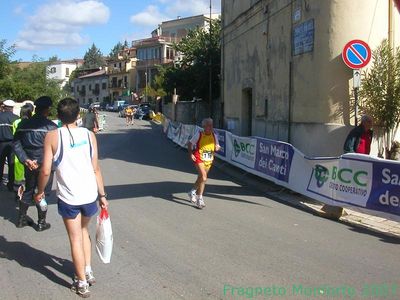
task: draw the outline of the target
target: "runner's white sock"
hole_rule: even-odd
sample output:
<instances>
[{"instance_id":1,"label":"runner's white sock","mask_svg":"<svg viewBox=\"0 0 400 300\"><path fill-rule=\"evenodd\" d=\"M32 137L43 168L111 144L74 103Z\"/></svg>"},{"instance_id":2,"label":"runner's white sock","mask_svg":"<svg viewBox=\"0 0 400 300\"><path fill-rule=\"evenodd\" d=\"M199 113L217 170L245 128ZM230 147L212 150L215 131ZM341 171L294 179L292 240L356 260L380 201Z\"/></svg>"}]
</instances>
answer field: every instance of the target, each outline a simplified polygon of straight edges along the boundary
<instances>
[{"instance_id":1,"label":"runner's white sock","mask_svg":"<svg viewBox=\"0 0 400 300\"><path fill-rule=\"evenodd\" d=\"M85 273L87 274L91 272L92 272L92 270L91 266L85 266Z\"/></svg>"},{"instance_id":2,"label":"runner's white sock","mask_svg":"<svg viewBox=\"0 0 400 300\"><path fill-rule=\"evenodd\" d=\"M85 280L78 280L78 285L79 287L83 287L83 286L87 285L87 281Z\"/></svg>"}]
</instances>

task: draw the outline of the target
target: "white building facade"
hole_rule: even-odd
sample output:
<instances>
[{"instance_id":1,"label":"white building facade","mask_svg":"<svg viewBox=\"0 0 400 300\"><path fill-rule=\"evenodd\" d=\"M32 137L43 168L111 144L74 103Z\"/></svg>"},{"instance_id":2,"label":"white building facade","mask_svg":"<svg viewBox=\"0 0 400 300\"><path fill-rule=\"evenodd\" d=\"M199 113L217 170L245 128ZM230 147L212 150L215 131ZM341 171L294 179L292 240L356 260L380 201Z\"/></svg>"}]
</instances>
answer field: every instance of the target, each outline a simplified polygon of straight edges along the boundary
<instances>
[{"instance_id":1,"label":"white building facade","mask_svg":"<svg viewBox=\"0 0 400 300\"><path fill-rule=\"evenodd\" d=\"M83 64L83 60L75 59L77 60L65 61L58 61L47 66L47 77L50 79L59 80L60 82L61 87L64 87L67 83L69 79L70 76L74 70Z\"/></svg>"}]
</instances>

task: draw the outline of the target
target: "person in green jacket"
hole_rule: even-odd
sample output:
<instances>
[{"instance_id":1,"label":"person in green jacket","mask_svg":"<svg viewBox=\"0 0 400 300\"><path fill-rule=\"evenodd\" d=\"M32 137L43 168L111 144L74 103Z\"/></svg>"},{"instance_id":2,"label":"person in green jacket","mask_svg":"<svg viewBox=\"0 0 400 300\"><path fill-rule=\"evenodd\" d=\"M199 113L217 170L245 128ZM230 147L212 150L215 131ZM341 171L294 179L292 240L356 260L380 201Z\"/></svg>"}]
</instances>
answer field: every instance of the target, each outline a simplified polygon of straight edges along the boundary
<instances>
[{"instance_id":1,"label":"person in green jacket","mask_svg":"<svg viewBox=\"0 0 400 300\"><path fill-rule=\"evenodd\" d=\"M16 155L14 158L15 167L14 168L14 177L15 175L14 187L17 193L17 197L20 199L22 196L24 189L25 173L25 169L24 164L19 161ZM20 118L15 121L12 125L13 132L13 136L16 133L21 122L28 119L32 116L34 110L34 106L32 104L28 103L21 107L20 114Z\"/></svg>"}]
</instances>

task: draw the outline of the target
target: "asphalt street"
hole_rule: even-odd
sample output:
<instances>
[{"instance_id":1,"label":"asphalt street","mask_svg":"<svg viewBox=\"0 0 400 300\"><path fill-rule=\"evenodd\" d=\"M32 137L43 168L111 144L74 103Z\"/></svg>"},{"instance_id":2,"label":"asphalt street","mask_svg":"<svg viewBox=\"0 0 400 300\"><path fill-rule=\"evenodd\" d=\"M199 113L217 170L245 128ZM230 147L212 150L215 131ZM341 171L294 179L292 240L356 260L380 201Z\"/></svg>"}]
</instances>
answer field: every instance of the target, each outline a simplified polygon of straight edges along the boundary
<instances>
[{"instance_id":1,"label":"asphalt street","mask_svg":"<svg viewBox=\"0 0 400 300\"><path fill-rule=\"evenodd\" d=\"M163 135L160 127L147 121L136 121L134 126L126 127L123 119L108 113L108 129L98 135L101 164L109 199L114 238L113 258L110 264L102 264L93 250L93 264L97 283L91 289L93 299L251 299L350 299L349 294L353 295L352 299L400 299L400 240L325 219L273 200L262 194L235 181L227 174L216 168L211 170L205 196L206 208L200 211L187 200L187 192L196 178L193 167L186 152L176 146ZM0 299L78 299L69 289L73 272L68 239L61 219L57 213L55 198L50 199L48 221L53 225L50 230L38 233L29 227L21 229L15 227L16 218L15 203L12 196L2 187L0 195ZM36 220L36 209L31 207L28 214ZM95 234L95 218L91 223L92 239ZM365 290L375 284L374 291ZM256 297L256 291L263 294Z\"/></svg>"}]
</instances>

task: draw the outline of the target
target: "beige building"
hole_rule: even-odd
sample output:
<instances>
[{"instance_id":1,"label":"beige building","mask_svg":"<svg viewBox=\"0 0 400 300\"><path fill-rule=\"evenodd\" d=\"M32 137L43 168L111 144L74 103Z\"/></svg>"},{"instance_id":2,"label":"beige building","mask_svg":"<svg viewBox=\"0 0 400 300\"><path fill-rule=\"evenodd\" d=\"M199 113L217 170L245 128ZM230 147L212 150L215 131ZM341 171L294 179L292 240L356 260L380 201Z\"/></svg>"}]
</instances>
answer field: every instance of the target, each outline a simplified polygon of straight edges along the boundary
<instances>
[{"instance_id":1,"label":"beige building","mask_svg":"<svg viewBox=\"0 0 400 300\"><path fill-rule=\"evenodd\" d=\"M138 93L142 94L146 86L151 84L158 72L158 68L160 65L169 64L180 60L183 57L173 49L173 44L179 42L182 38L186 37L190 30L193 30L197 28L205 28L208 26L210 17L205 15L199 15L185 18L178 18L173 20L162 22L157 29L152 32L152 38L133 41L132 45L137 49L137 56L138 60L137 67L137 77L136 88ZM211 16L214 19L220 16L215 14Z\"/></svg>"},{"instance_id":2,"label":"beige building","mask_svg":"<svg viewBox=\"0 0 400 300\"><path fill-rule=\"evenodd\" d=\"M289 142L307 155L337 155L342 153L342 146L345 138L354 123L354 115L351 96L353 71L343 63L341 55L342 49L348 41L355 39L365 40L374 50L388 35L388 4L392 1L382 0L294 0L276 0L244 1L222 0L222 20L223 24L222 43L222 96L224 103L224 123L226 128L236 134L259 136ZM394 45L400 45L399 27L399 12L394 8Z\"/></svg>"},{"instance_id":3,"label":"beige building","mask_svg":"<svg viewBox=\"0 0 400 300\"><path fill-rule=\"evenodd\" d=\"M132 99L133 95L136 91L136 65L137 61L136 54L136 48L129 48L123 50L119 53L117 58L109 59L107 63L107 73L109 80L109 91L111 103L115 100L123 99L128 101Z\"/></svg>"},{"instance_id":4,"label":"beige building","mask_svg":"<svg viewBox=\"0 0 400 300\"><path fill-rule=\"evenodd\" d=\"M95 102L105 102L109 99L108 81L108 77L105 70L99 70L94 72L81 76L77 78L72 81L72 91L74 98L78 101L80 106L87 106Z\"/></svg>"}]
</instances>

